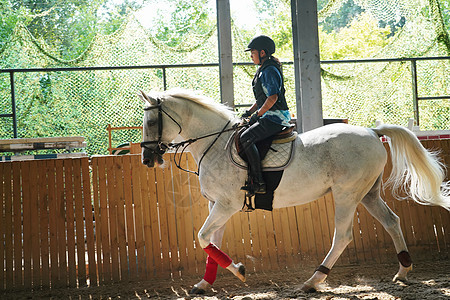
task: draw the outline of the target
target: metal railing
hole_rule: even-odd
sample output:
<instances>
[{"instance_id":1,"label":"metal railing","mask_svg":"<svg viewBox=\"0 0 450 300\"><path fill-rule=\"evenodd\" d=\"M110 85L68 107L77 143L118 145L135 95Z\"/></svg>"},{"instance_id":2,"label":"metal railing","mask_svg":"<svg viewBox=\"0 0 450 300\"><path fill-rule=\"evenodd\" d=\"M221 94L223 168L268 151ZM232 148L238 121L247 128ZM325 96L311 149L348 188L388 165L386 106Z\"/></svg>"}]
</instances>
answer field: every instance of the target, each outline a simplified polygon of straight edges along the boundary
<instances>
[{"instance_id":1,"label":"metal railing","mask_svg":"<svg viewBox=\"0 0 450 300\"><path fill-rule=\"evenodd\" d=\"M410 62L411 64L412 92L413 98L414 116L414 120L417 126L419 126L419 100L435 100L450 99L450 95L446 95L431 97L420 97L418 94L417 68L417 61L443 60L450 60L450 56L446 56L444 57L429 57L407 58L378 59L347 60L331 60L321 61L321 64L326 64L349 63L359 63L394 62Z\"/></svg>"},{"instance_id":2,"label":"metal railing","mask_svg":"<svg viewBox=\"0 0 450 300\"><path fill-rule=\"evenodd\" d=\"M9 73L10 77L11 105L12 113L6 114L0 114L0 118L12 118L13 122L13 132L14 138L17 138L17 121L16 106L15 91L14 74L17 73L44 72L65 72L88 71L121 70L156 69L162 70L162 77L164 90L167 90L167 79L166 70L176 68L216 67L220 67L218 63L210 63L206 64L190 64L168 65L150 65L128 66L115 66L93 67L73 67L51 68L22 68L0 69L0 73ZM395 62L411 62L411 70L414 111L414 118L417 125L419 125L419 100L444 99L450 99L450 95L445 95L434 97L420 97L418 94L417 69L417 61L434 60L450 60L450 56L443 57L429 57L407 58L377 59L334 60L327 60L321 61L321 64L337 64L360 63ZM234 63L233 66L253 66L253 63ZM234 107L246 107L251 106L248 104L239 104ZM283 62L283 65L293 65L293 62Z\"/></svg>"},{"instance_id":3,"label":"metal railing","mask_svg":"<svg viewBox=\"0 0 450 300\"><path fill-rule=\"evenodd\" d=\"M0 73L9 73L10 75L11 99L12 113L8 114L0 114L0 118L3 117L11 117L13 120L13 132L14 138L17 138L17 125L16 104L15 93L14 74L16 73L59 72L93 71L118 70L128 70L151 69L162 69L164 91L167 89L167 81L166 70L170 68L180 68L203 67L217 67L220 65L217 63L212 63L210 64L194 64L172 65L150 65L128 66L114 66L92 67L72 67L50 68L28 68L6 69L0 69Z\"/></svg>"}]
</instances>

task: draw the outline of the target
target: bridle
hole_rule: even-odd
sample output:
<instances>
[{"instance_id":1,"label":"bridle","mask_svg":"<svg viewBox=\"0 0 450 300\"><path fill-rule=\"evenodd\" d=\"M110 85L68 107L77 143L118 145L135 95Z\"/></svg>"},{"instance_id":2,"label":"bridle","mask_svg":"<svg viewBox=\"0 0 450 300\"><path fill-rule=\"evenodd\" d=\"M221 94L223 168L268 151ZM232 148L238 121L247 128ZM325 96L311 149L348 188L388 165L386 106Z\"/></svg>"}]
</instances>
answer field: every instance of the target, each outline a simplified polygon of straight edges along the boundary
<instances>
[{"instance_id":1,"label":"bridle","mask_svg":"<svg viewBox=\"0 0 450 300\"><path fill-rule=\"evenodd\" d=\"M162 104L160 99L157 99L157 105L146 107L145 106L144 111L150 111L148 110L158 109L158 141L144 141L140 143L141 148L144 148L155 154L162 156L172 145L169 143L167 144L162 142L162 134L163 126L162 115L163 113L169 117L179 128L179 135L182 131L181 125L169 114L163 109ZM154 149L148 148L147 145L151 145L155 144L158 146Z\"/></svg>"},{"instance_id":2,"label":"bridle","mask_svg":"<svg viewBox=\"0 0 450 300\"><path fill-rule=\"evenodd\" d=\"M186 140L176 143L162 143L163 123L162 119L163 113L171 119L179 128L179 135L182 131L182 127L170 114L166 112L162 106L161 100L157 98L157 105L152 106L144 108L144 111L158 109L158 119L157 123L158 127L158 141L144 141L140 143L141 148L144 148L148 150L152 153L156 155L162 156L167 150L171 149L175 149L175 153L173 157L173 161L178 168L189 173L194 174L198 176L200 171L200 167L202 160L219 138L224 132L232 131L236 130L245 126L245 125L234 124L231 128L227 129L228 126L231 122L231 120L228 121L222 129L221 131L209 134L195 138ZM181 167L181 163L182 155L187 147L193 143L199 140L217 135L212 143L208 147L204 152L198 164L198 171L192 171L185 169ZM153 145L154 143L158 146L153 149L148 147L148 145ZM182 148L178 159L177 161L176 157L180 148Z\"/></svg>"}]
</instances>

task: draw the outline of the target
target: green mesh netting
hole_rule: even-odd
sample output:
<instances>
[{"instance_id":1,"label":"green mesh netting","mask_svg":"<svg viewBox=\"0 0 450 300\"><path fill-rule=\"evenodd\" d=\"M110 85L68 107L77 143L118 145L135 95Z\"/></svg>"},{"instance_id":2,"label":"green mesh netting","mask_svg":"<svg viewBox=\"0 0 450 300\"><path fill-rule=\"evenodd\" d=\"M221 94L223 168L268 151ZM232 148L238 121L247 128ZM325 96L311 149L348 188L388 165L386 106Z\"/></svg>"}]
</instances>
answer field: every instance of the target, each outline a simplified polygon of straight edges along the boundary
<instances>
[{"instance_id":1,"label":"green mesh netting","mask_svg":"<svg viewBox=\"0 0 450 300\"><path fill-rule=\"evenodd\" d=\"M18 137L35 137L81 135L86 137L88 154L106 154L108 145L107 125L116 126L141 126L143 105L135 94L140 90L163 90L163 70L159 68L140 70L88 71L32 73L15 73ZM169 47L154 37L130 14L119 30L110 35L97 35L82 55L71 61L61 60L55 51L33 37L24 26L18 24L7 44L0 52L0 68L23 68L145 65L162 65L200 63L218 63L216 26L212 26L206 34L200 35L191 30L177 47ZM322 64L322 87L324 118L348 118L351 124L373 126L375 120L406 126L409 118L414 118L411 81L411 64L407 62L371 63ZM389 38L381 49L375 49L369 57L378 58L417 57L426 56L447 56L450 52L450 45L437 0L424 1L420 0L354 0L355 5L360 6L362 16L372 19L383 27L397 24L404 18L404 24L396 29L395 35ZM199 91L220 102L219 67L166 68L167 88L182 87ZM435 96L450 95L450 60L436 61L418 61L419 96ZM450 129L450 100L421 100L420 105L420 126L422 130ZM235 104L252 103L251 80L256 68L252 66L236 66L234 72ZM233 46L233 61L238 62L249 62L248 53L243 52L248 42L248 34L233 24L232 28ZM11 113L9 74L0 72L0 113ZM295 114L295 95L294 70L292 65L284 65L288 104ZM329 0L327 5L319 12L320 26L325 24L348 0ZM113 147L125 142L139 142L141 137L138 129L113 132ZM0 117L0 138L13 138L12 119ZM281 11L289 12L289 0L271 1ZM285 61L291 60L291 54L281 58ZM285 53L293 53L288 48Z\"/></svg>"},{"instance_id":2,"label":"green mesh netting","mask_svg":"<svg viewBox=\"0 0 450 300\"><path fill-rule=\"evenodd\" d=\"M387 62L385 63L367 63L322 65L323 70L322 83L323 106L324 116L329 117L348 118L350 123L365 126L373 126L376 120L406 126L409 118L414 118L411 62ZM437 1L367 0L354 0L366 13L380 24L392 24L404 22L387 44L370 58L399 58L449 56L450 52L449 40ZM450 96L450 59L436 61L417 61L418 87L418 97L437 96ZM450 130L450 99L442 100L420 100L419 106L420 126L421 130ZM330 0L328 4L319 15L319 21L324 21L345 2Z\"/></svg>"},{"instance_id":3,"label":"green mesh netting","mask_svg":"<svg viewBox=\"0 0 450 300\"><path fill-rule=\"evenodd\" d=\"M89 154L107 154L108 143L107 124L113 127L132 126L140 126L142 122L143 105L136 95L139 90L163 90L163 69L84 71L36 73L15 73L17 114L18 118L18 137L32 137L80 135L85 137L88 145L87 150ZM83 55L73 61L62 61L41 43L33 38L24 26L17 27L11 40L1 55L2 59L1 67L29 68L46 67L119 66L142 65L162 65L217 62L216 28L211 28L210 33L200 38L194 34L177 48L170 48L149 35L132 14L128 19L118 31L111 35L97 35ZM218 68L178 68L167 70L167 88L182 87L202 91L213 98L219 99L219 76ZM142 138L139 130L113 131L113 147L123 142L137 142ZM1 74L0 81L2 88L0 94L0 104L3 112L10 113L9 74ZM12 119L2 118L0 122L0 138L12 138Z\"/></svg>"}]
</instances>

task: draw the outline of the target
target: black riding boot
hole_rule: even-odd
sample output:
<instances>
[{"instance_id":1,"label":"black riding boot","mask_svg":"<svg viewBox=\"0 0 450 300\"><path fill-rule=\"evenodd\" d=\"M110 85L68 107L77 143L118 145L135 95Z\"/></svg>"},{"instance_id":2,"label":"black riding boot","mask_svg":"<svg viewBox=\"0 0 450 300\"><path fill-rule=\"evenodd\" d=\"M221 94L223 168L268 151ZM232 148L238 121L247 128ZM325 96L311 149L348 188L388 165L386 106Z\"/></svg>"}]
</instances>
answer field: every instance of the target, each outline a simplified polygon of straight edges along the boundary
<instances>
[{"instance_id":1,"label":"black riding boot","mask_svg":"<svg viewBox=\"0 0 450 300\"><path fill-rule=\"evenodd\" d=\"M247 157L249 165L250 174L252 178L252 186L255 193L262 194L266 194L266 185L262 176L261 163L259 152L255 144L251 144L253 145L246 147L245 153Z\"/></svg>"}]
</instances>

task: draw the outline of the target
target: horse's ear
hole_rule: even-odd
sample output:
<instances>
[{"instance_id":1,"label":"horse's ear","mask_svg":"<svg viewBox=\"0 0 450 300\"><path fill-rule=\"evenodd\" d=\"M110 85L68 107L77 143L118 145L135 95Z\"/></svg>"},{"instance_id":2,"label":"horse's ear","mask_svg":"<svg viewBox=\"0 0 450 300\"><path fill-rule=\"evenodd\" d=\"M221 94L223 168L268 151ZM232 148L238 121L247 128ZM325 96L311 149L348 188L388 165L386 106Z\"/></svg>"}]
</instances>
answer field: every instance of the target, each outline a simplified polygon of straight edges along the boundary
<instances>
[{"instance_id":1,"label":"horse's ear","mask_svg":"<svg viewBox=\"0 0 450 300\"><path fill-rule=\"evenodd\" d=\"M148 103L152 105L156 105L157 103L157 102L156 98L153 98L150 94L150 96L145 93L141 90L140 89L140 94L138 94L139 98L141 98L143 101Z\"/></svg>"},{"instance_id":2,"label":"horse's ear","mask_svg":"<svg viewBox=\"0 0 450 300\"><path fill-rule=\"evenodd\" d=\"M142 91L139 91L141 92L136 95L145 103L147 102L143 95Z\"/></svg>"}]
</instances>

